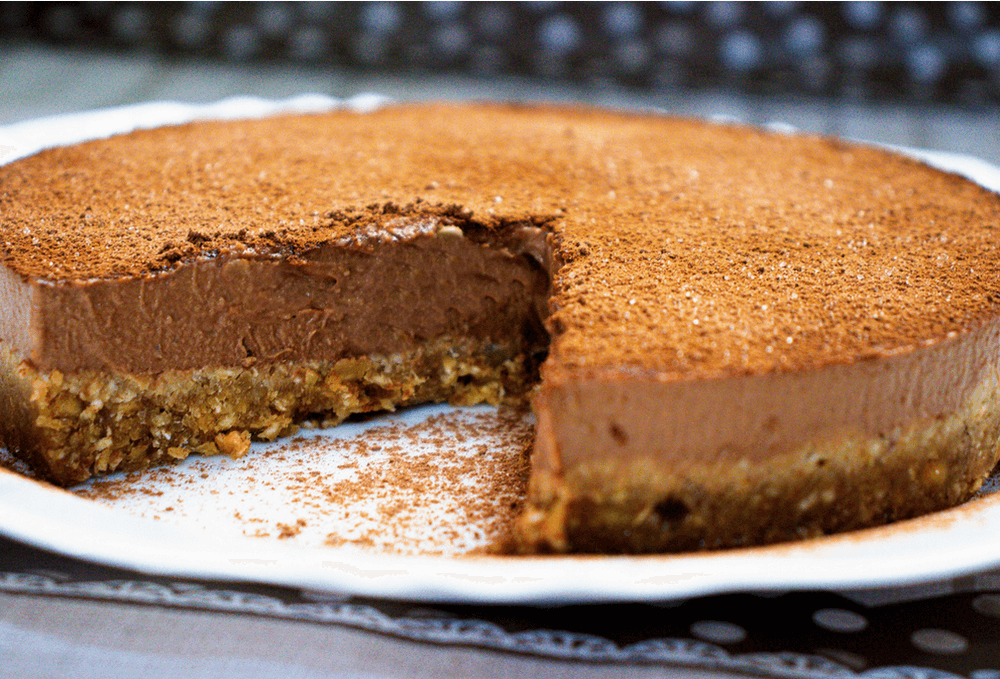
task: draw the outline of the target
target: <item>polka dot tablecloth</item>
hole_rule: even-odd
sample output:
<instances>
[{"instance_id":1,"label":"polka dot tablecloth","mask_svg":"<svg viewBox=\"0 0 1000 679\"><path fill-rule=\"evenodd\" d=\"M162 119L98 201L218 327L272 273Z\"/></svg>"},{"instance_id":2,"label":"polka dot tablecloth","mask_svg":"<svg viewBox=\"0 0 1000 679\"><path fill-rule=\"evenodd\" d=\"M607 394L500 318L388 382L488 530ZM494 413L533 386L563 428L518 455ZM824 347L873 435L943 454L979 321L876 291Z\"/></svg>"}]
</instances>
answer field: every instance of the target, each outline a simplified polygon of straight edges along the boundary
<instances>
[{"instance_id":1,"label":"polka dot tablecloth","mask_svg":"<svg viewBox=\"0 0 1000 679\"><path fill-rule=\"evenodd\" d=\"M859 675L883 678L939 678L959 676L981 679L1000 678L1000 573L897 589L836 592L736 593L665 602L538 607L445 605L353 598L280 587L167 579L86 563L0 538L0 593L77 598L105 602L111 616L115 606L130 603L339 626L414 641L522 655L565 662L691 668L770 677L807 677L816 679Z\"/></svg>"},{"instance_id":2,"label":"polka dot tablecloth","mask_svg":"<svg viewBox=\"0 0 1000 679\"><path fill-rule=\"evenodd\" d=\"M714 2L605 3L321 2L39 3L11 2L0 4L0 37L127 51L156 52L173 57L194 56L216 60L322 63L332 67L404 73L445 71L479 76L514 74L600 86L622 84L646 90L724 86L746 92L806 94L882 100L934 100L976 105L1000 102L1000 4L987 2L921 3Z\"/></svg>"}]
</instances>

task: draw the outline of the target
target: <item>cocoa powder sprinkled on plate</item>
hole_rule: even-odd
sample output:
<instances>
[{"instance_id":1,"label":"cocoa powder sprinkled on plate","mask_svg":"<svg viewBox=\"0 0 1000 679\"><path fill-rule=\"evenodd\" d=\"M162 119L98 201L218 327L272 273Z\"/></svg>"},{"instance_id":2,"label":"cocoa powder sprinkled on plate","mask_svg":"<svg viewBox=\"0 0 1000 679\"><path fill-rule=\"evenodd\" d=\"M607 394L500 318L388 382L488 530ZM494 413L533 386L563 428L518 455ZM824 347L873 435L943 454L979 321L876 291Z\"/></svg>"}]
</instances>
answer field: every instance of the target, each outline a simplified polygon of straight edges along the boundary
<instances>
[{"instance_id":1,"label":"cocoa powder sprinkled on plate","mask_svg":"<svg viewBox=\"0 0 1000 679\"><path fill-rule=\"evenodd\" d=\"M362 431L343 436L337 429L256 447L239 460L192 457L175 466L103 478L74 489L76 495L129 512L174 523L323 548L341 548L396 554L469 554L501 551L525 497L533 426L525 414L482 408L453 410L438 408L419 421L376 419L361 425Z\"/></svg>"}]
</instances>

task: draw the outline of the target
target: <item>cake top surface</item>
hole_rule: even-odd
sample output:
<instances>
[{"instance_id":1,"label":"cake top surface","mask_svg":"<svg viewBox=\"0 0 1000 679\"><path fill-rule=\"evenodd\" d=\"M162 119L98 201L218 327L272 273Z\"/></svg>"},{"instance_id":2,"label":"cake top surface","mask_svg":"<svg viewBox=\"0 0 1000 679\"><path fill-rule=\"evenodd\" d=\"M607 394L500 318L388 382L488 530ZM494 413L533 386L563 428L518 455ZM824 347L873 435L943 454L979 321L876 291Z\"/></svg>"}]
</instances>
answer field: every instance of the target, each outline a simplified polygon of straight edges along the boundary
<instances>
[{"instance_id":1,"label":"cake top surface","mask_svg":"<svg viewBox=\"0 0 1000 679\"><path fill-rule=\"evenodd\" d=\"M824 139L646 115L569 108L498 105L391 106L372 113L342 111L235 122L200 122L145 131L46 151L0 168L0 230L3 264L22 276L57 282L107 280L172 270L186 261L229 251L276 255L294 254L331 242L366 248L374 233L434 216L472 229L501 233L506 225L530 223L551 230L557 268L550 321L559 368L574 371L653 371L674 379L788 370L895 353L946 339L994 317L1000 298L995 230L1000 227L1000 197L965 180L884 151Z\"/></svg>"}]
</instances>

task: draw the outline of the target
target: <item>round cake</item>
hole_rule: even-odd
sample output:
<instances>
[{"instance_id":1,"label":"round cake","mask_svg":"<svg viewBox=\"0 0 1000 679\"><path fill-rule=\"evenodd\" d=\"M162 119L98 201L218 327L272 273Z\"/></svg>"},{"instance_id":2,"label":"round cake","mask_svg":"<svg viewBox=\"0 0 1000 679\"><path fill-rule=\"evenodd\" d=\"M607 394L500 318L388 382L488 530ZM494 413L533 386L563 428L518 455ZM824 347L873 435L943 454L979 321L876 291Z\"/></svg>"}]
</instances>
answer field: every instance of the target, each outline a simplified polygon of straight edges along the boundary
<instances>
[{"instance_id":1,"label":"round cake","mask_svg":"<svg viewBox=\"0 0 1000 679\"><path fill-rule=\"evenodd\" d=\"M1000 296L995 232L1000 226L1000 197L969 181L887 151L818 137L632 113L570 107L474 104L389 106L366 114L346 110L241 121L208 121L141 131L43 152L0 167L2 398L4 443L48 478L66 485L103 473L165 463L194 453L242 455L252 439L286 435L304 418L337 422L353 414L435 400L497 403L530 397L537 424L528 502L513 546L520 551L640 552L713 548L789 540L885 523L958 504L974 494L1000 458Z\"/></svg>"}]
</instances>

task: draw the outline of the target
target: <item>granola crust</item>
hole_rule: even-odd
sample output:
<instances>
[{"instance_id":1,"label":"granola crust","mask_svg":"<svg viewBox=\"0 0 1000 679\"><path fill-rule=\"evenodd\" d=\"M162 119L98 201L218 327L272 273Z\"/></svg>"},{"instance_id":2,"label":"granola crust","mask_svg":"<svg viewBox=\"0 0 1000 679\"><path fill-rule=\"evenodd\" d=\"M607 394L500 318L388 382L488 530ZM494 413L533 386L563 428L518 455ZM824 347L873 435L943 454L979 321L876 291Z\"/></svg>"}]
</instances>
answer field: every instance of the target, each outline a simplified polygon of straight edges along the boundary
<instances>
[{"instance_id":1,"label":"granola crust","mask_svg":"<svg viewBox=\"0 0 1000 679\"><path fill-rule=\"evenodd\" d=\"M330 427L355 414L393 409L415 403L445 401L459 405L516 401L534 379L530 358L516 345L487 344L467 338L444 337L430 341L410 352L390 355L237 367L220 367L149 374L37 371L5 346L0 355L0 405L13 416L3 418L1 435L10 448L47 479L64 486L81 482L94 475L142 469L183 459L192 453L238 457L248 451L252 439L269 440L293 433L304 419Z\"/></svg>"}]
</instances>

